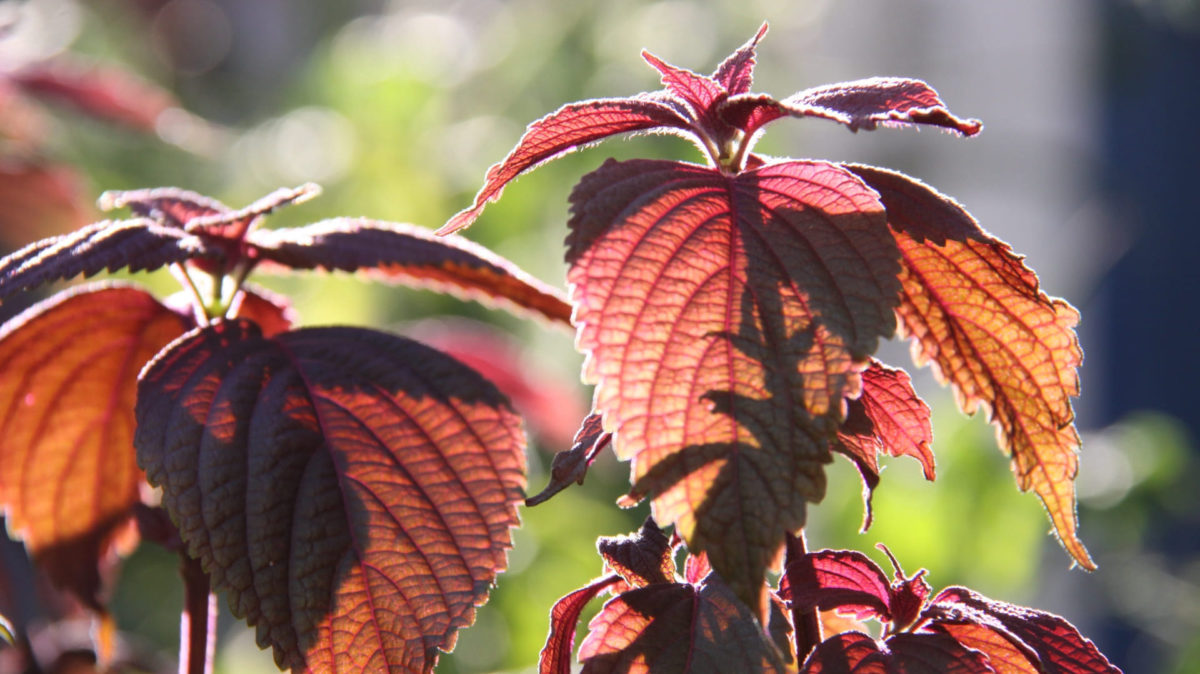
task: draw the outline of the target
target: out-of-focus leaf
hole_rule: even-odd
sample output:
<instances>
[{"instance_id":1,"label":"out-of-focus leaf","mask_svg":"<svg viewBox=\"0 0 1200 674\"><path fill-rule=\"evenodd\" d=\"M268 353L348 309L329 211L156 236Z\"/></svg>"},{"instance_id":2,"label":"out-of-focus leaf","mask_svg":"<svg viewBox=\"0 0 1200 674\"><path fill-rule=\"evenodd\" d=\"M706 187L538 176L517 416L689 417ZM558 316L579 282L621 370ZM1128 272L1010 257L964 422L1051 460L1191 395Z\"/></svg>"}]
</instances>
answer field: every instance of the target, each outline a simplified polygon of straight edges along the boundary
<instances>
[{"instance_id":1,"label":"out-of-focus leaf","mask_svg":"<svg viewBox=\"0 0 1200 674\"><path fill-rule=\"evenodd\" d=\"M982 405L989 409L1003 449L1011 455L1013 471L1022 490L1034 489L1045 505L1061 542L1077 563L1088 569L1096 568L1077 534L1074 480L1077 472L1079 440L1070 399L1080 393L1077 369L1083 357L1074 328L1080 316L1070 304L1041 292L1037 278L1004 243L984 233L971 216L954 201L911 177L881 169L857 165L848 166L879 192L903 257L902 298L897 312L903 332L913 339L916 362L933 364L938 377L952 385L961 408L971 414Z\"/></svg>"},{"instance_id":2,"label":"out-of-focus leaf","mask_svg":"<svg viewBox=\"0 0 1200 674\"><path fill-rule=\"evenodd\" d=\"M32 240L63 233L92 222L91 212L86 202L82 179L74 170L64 165L56 165L33 161L0 159L0 246L9 250L17 248Z\"/></svg>"},{"instance_id":3,"label":"out-of-focus leaf","mask_svg":"<svg viewBox=\"0 0 1200 674\"><path fill-rule=\"evenodd\" d=\"M272 645L280 666L363 671L429 671L440 650L452 649L458 629L471 623L497 573L503 569L524 484L524 442L518 418L501 394L474 371L426 346L401 337L355 328L301 329L268 339L247 322L221 322L178 339L143 372L139 386L135 445L150 482L163 487L163 501L193 555L200 559L237 614L258 626L259 642Z\"/></svg>"},{"instance_id":4,"label":"out-of-focus leaf","mask_svg":"<svg viewBox=\"0 0 1200 674\"><path fill-rule=\"evenodd\" d=\"M716 574L710 574L698 585L676 583L651 585L626 592L610 600L589 624L589 634L580 647L579 656L585 674L619 672L761 673L786 671L781 656L765 635L761 624Z\"/></svg>"},{"instance_id":5,"label":"out-of-focus leaf","mask_svg":"<svg viewBox=\"0 0 1200 674\"><path fill-rule=\"evenodd\" d=\"M0 332L0 498L9 515L9 525L56 583L72 591L91 607L99 610L100 565L138 500L142 475L135 462L133 446L136 377L142 366L187 328L186 320L135 286L97 283L64 293L33 307L6 324Z\"/></svg>"},{"instance_id":6,"label":"out-of-focus leaf","mask_svg":"<svg viewBox=\"0 0 1200 674\"><path fill-rule=\"evenodd\" d=\"M622 580L620 576L612 574L596 580L584 587L574 591L558 600L550 611L550 631L545 645L539 657L539 674L570 674L576 627L583 610L589 602L603 591Z\"/></svg>"},{"instance_id":7,"label":"out-of-focus leaf","mask_svg":"<svg viewBox=\"0 0 1200 674\"><path fill-rule=\"evenodd\" d=\"M474 199L473 205L452 217L436 234L450 234L471 224L489 202L497 200L506 185L524 172L567 153L617 134L661 128L687 128L687 121L676 108L648 96L594 100L570 104L530 124L517 145L505 159L488 170L484 185Z\"/></svg>"},{"instance_id":8,"label":"out-of-focus leaf","mask_svg":"<svg viewBox=\"0 0 1200 674\"><path fill-rule=\"evenodd\" d=\"M509 397L543 447L557 448L571 445L578 429L578 420L588 413L577 378L551 370L512 335L486 323L462 318L436 318L422 321L405 329L405 333L450 355L479 372Z\"/></svg>"},{"instance_id":9,"label":"out-of-focus leaf","mask_svg":"<svg viewBox=\"0 0 1200 674\"><path fill-rule=\"evenodd\" d=\"M90 65L64 58L27 66L7 75L11 80L28 94L65 103L92 117L148 133L155 132L158 119L162 112L177 105L169 93L127 71L111 67Z\"/></svg>"},{"instance_id":10,"label":"out-of-focus leaf","mask_svg":"<svg viewBox=\"0 0 1200 674\"><path fill-rule=\"evenodd\" d=\"M316 269L351 271L384 281L431 287L463 297L487 303L496 302L532 312L554 321L570 325L571 309L560 291L523 272L512 263L480 246L460 237L437 237L427 230L412 225L365 219L344 218L325 221L298 228L253 231L249 239L264 262L259 268L268 272L284 269Z\"/></svg>"},{"instance_id":11,"label":"out-of-focus leaf","mask_svg":"<svg viewBox=\"0 0 1200 674\"><path fill-rule=\"evenodd\" d=\"M714 569L765 619L764 571L778 562L785 534L803 527L806 501L819 501L824 491L823 465L831 460L828 448L841 416L843 398L861 392L860 371L879 337L893 333L899 256L873 192L838 167L822 162L786 162L731 176L709 168L669 161L609 162L583 179L573 192L567 259L578 328L577 346L587 353L584 381L597 384L595 405L614 433L617 456L632 460L633 497L651 496L656 520L674 524L690 549L707 552Z\"/></svg>"},{"instance_id":12,"label":"out-of-focus leaf","mask_svg":"<svg viewBox=\"0 0 1200 674\"><path fill-rule=\"evenodd\" d=\"M966 588L949 586L937 595L927 613L932 617L939 617L951 621L963 619L980 622L976 615L981 614L995 621L1010 635L1032 650L1040 659L1040 671L1055 674L1119 674L1119 670L1104 657L1090 640L1083 637L1073 625L1061 617L1050 613L992 600Z\"/></svg>"},{"instance_id":13,"label":"out-of-focus leaf","mask_svg":"<svg viewBox=\"0 0 1200 674\"><path fill-rule=\"evenodd\" d=\"M582 484L588 468L602 449L611 441L612 434L603 430L601 414L591 413L584 419L570 449L556 453L552 461L550 481L544 489L536 495L526 499L526 506L535 506L544 502L573 483Z\"/></svg>"},{"instance_id":14,"label":"out-of-focus leaf","mask_svg":"<svg viewBox=\"0 0 1200 674\"><path fill-rule=\"evenodd\" d=\"M0 301L18 291L52 281L69 279L78 275L90 276L105 270L127 269L131 271L151 270L176 262L210 253L201 240L182 231L166 227L146 219L105 221L86 226L70 233L37 241L7 256L0 260Z\"/></svg>"}]
</instances>

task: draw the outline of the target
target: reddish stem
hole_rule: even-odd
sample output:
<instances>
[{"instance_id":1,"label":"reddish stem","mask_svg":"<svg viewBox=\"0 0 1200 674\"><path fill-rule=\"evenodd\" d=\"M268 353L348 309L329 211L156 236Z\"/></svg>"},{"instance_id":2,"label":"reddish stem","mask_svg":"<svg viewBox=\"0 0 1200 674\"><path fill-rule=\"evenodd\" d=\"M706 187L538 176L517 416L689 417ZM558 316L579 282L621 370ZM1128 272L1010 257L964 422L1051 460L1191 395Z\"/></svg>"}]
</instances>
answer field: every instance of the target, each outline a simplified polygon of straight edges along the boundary
<instances>
[{"instance_id":1,"label":"reddish stem","mask_svg":"<svg viewBox=\"0 0 1200 674\"><path fill-rule=\"evenodd\" d=\"M809 652L819 644L822 639L819 617L816 608L806 611L799 611L793 603L792 614L792 621L794 633L794 641L797 663L803 663ZM800 558L807 554L806 543L803 531L798 535L788 534L786 543L784 565L785 572L788 576L789 584L794 588L799 588L803 581L799 578L799 574L794 575L791 562Z\"/></svg>"},{"instance_id":2,"label":"reddish stem","mask_svg":"<svg viewBox=\"0 0 1200 674\"><path fill-rule=\"evenodd\" d=\"M181 572L185 587L185 603L181 618L179 674L212 674L216 629L216 597L210 590L210 580L198 561L181 552Z\"/></svg>"}]
</instances>

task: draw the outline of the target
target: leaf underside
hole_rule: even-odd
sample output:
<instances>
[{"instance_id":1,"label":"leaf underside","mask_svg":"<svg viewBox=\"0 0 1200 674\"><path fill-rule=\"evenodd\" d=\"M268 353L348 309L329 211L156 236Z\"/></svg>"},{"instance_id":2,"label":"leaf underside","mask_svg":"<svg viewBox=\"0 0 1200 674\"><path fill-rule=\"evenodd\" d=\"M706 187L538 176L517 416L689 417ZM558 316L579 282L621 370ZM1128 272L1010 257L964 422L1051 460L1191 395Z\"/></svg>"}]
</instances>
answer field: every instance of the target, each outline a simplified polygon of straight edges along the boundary
<instances>
[{"instance_id":1,"label":"leaf underside","mask_svg":"<svg viewBox=\"0 0 1200 674\"><path fill-rule=\"evenodd\" d=\"M840 168L822 162L786 162L731 176L697 165L643 161L609 162L585 178L574 191L567 259L580 348L588 352L584 380L597 384L596 406L616 435L615 452L632 463L633 496L651 496L657 521L674 525L692 550L707 552L715 570L765 619L764 571L777 563L785 534L803 526L805 501L818 501L824 493L823 465L830 461L829 446L842 413L842 398L860 393L860 372L879 337L893 332L899 257L873 192Z\"/></svg>"},{"instance_id":2,"label":"leaf underside","mask_svg":"<svg viewBox=\"0 0 1200 674\"><path fill-rule=\"evenodd\" d=\"M141 472L135 463L133 445L136 380L139 369L163 347L185 332L187 321L138 287L121 284L92 284L51 298L10 321L0 333L0 501L8 511L9 525L58 584L71 590L93 609L100 609L98 567L116 532L138 501Z\"/></svg>"},{"instance_id":3,"label":"leaf underside","mask_svg":"<svg viewBox=\"0 0 1200 674\"><path fill-rule=\"evenodd\" d=\"M377 280L433 288L469 299L486 302L497 302L534 313L550 320L570 325L571 309L561 292L522 271L510 262L462 237L438 237L428 230L412 225L365 219L340 218L296 228L252 231L248 240L256 246L261 257L260 270L274 272L302 269L317 269L353 271Z\"/></svg>"},{"instance_id":4,"label":"leaf underside","mask_svg":"<svg viewBox=\"0 0 1200 674\"><path fill-rule=\"evenodd\" d=\"M879 192L902 256L902 296L897 312L903 333L912 338L914 355L919 364L932 363L938 376L953 387L961 409L971 414L982 405L990 412L1002 448L1012 457L1013 470L1021 490L1033 489L1042 500L1062 544L1079 565L1088 569L1096 568L1077 535L1074 480L1078 466L1079 435L1075 428L1071 398L1079 394L1078 367L1083 359L1075 329L1080 314L1066 302L1041 292L1036 276L1007 245L983 232L971 216L954 201L912 178L882 169L856 165L848 166Z\"/></svg>"},{"instance_id":5,"label":"leaf underside","mask_svg":"<svg viewBox=\"0 0 1200 674\"><path fill-rule=\"evenodd\" d=\"M258 627L259 643L272 645L279 665L321 671L429 671L440 650L452 649L457 630L471 623L497 573L503 569L524 485L523 439L518 419L501 395L473 371L427 347L404 338L355 328L302 329L266 339L248 322L225 322L186 334L146 369L139 386L136 447L150 482L163 487L163 499L191 553L202 561L216 588L226 591L233 611Z\"/></svg>"}]
</instances>

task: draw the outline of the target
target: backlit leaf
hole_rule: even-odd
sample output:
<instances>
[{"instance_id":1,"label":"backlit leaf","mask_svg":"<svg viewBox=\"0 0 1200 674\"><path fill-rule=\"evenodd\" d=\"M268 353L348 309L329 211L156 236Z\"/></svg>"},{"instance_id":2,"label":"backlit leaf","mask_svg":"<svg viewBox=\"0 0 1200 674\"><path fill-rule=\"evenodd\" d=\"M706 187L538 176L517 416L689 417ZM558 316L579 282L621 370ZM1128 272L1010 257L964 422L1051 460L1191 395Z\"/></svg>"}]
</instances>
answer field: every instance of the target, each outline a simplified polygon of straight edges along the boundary
<instances>
[{"instance_id":1,"label":"backlit leaf","mask_svg":"<svg viewBox=\"0 0 1200 674\"><path fill-rule=\"evenodd\" d=\"M846 632L826 640L815 648L801 669L802 674L983 674L993 672L983 654L970 650L947 635L926 633L918 634L901 633L887 638L882 644L864 633Z\"/></svg>"},{"instance_id":2,"label":"backlit leaf","mask_svg":"<svg viewBox=\"0 0 1200 674\"><path fill-rule=\"evenodd\" d=\"M580 647L579 656L585 674L628 672L753 673L786 671L781 657L751 612L714 573L697 585L677 583L651 585L626 592L610 600L589 624L589 634Z\"/></svg>"},{"instance_id":3,"label":"backlit leaf","mask_svg":"<svg viewBox=\"0 0 1200 674\"><path fill-rule=\"evenodd\" d=\"M460 237L439 237L425 229L412 225L365 219L343 218L325 221L297 228L254 231L249 239L264 262L259 268L266 271L280 271L280 266L289 269L316 269L355 271L370 278L411 285L431 287L463 297L486 302L496 302L533 312L554 321L570 324L571 309L560 291L523 272L512 263L480 246Z\"/></svg>"},{"instance_id":4,"label":"backlit leaf","mask_svg":"<svg viewBox=\"0 0 1200 674\"><path fill-rule=\"evenodd\" d=\"M476 196L473 205L452 217L437 233L441 235L452 233L469 225L476 219L488 202L498 199L504 187L522 173L562 155L617 134L661 128L687 128L687 120L672 106L644 95L630 98L593 100L570 104L530 124L514 149L505 159L488 170L484 185Z\"/></svg>"},{"instance_id":5,"label":"backlit leaf","mask_svg":"<svg viewBox=\"0 0 1200 674\"><path fill-rule=\"evenodd\" d=\"M755 64L755 55L757 44L767 33L768 27L765 22L760 27L756 35L732 54L717 68L711 78L718 82L731 96L748 92L752 83L752 77Z\"/></svg>"},{"instance_id":6,"label":"backlit leaf","mask_svg":"<svg viewBox=\"0 0 1200 674\"><path fill-rule=\"evenodd\" d=\"M141 473L135 462L133 447L135 390L138 370L162 348L186 330L186 321L143 290L129 285L97 284L78 288L37 305L7 323L0 333L0 501L7 511L10 527L58 584L67 587L92 608L100 608L98 566L138 501Z\"/></svg>"},{"instance_id":7,"label":"backlit leaf","mask_svg":"<svg viewBox=\"0 0 1200 674\"><path fill-rule=\"evenodd\" d=\"M214 199L194 192L173 187L161 187L126 191L105 191L96 202L101 210L109 211L128 207L135 215L155 220L164 226L184 229L191 220L225 213L231 210L228 206Z\"/></svg>"},{"instance_id":8,"label":"backlit leaf","mask_svg":"<svg viewBox=\"0 0 1200 674\"><path fill-rule=\"evenodd\" d=\"M911 456L921 463L927 480L935 480L935 462L930 446L932 439L930 409L917 395L906 372L888 367L873 359L870 367L862 373L863 391L859 398L847 401L848 413L839 430L834 449L849 456L857 466L864 481L865 516L862 530L867 531L871 521L871 496L880 479L877 455L881 452L894 456Z\"/></svg>"},{"instance_id":9,"label":"backlit leaf","mask_svg":"<svg viewBox=\"0 0 1200 674\"><path fill-rule=\"evenodd\" d=\"M1040 659L1040 671L1046 674L1115 674L1120 672L1099 651L1091 641L1083 637L1073 625L1057 615L993 600L963 587L950 587L943 590L932 602L930 614L952 620L965 617L970 618L976 611L996 621L1011 635L1037 654Z\"/></svg>"},{"instance_id":10,"label":"backlit leaf","mask_svg":"<svg viewBox=\"0 0 1200 674\"><path fill-rule=\"evenodd\" d=\"M885 622L891 619L891 589L889 581L879 568L865 555L857 551L841 550L824 550L805 555L790 562L780 580L779 596L793 605L801 612L838 609L843 613L853 615L858 621L876 617Z\"/></svg>"},{"instance_id":11,"label":"backlit leaf","mask_svg":"<svg viewBox=\"0 0 1200 674\"><path fill-rule=\"evenodd\" d=\"M574 191L567 258L580 349L587 352L584 380L597 384L595 404L615 438L617 456L632 460L633 496L651 496L657 522L674 525L691 550L707 552L714 569L765 619L764 571L777 563L785 534L803 526L806 501L818 501L824 493L823 464L830 462L829 445L842 413L842 398L860 393L860 372L879 337L893 333L898 256L873 192L835 166L815 161L772 164L733 176L695 165L640 160L608 163L584 178Z\"/></svg>"},{"instance_id":12,"label":"backlit leaf","mask_svg":"<svg viewBox=\"0 0 1200 674\"><path fill-rule=\"evenodd\" d=\"M280 665L317 671L429 671L441 650L452 649L457 630L471 623L497 573L503 569L524 484L523 440L519 420L502 396L478 374L433 349L402 337L356 328L302 329L267 339L249 322L221 322L178 339L143 372L139 388L135 445L150 482L163 487L163 500L193 555L199 558L236 613L258 627L259 642L272 645Z\"/></svg>"},{"instance_id":13,"label":"backlit leaf","mask_svg":"<svg viewBox=\"0 0 1200 674\"><path fill-rule=\"evenodd\" d=\"M997 428L1001 447L1012 456L1012 466L1021 490L1033 489L1045 504L1060 540L1077 563L1090 570L1095 567L1077 534L1074 481L1077 472L1079 440L1070 399L1080 393L1077 369L1083 358L1074 329L1080 315L1067 303L1040 291L1037 278L1004 243L984 233L970 215L952 200L916 180L891 171L858 165L849 167L880 193L903 258L902 299L897 311L903 332L914 340L914 355L919 364L932 362L939 377L953 386L961 409L970 414L984 404Z\"/></svg>"},{"instance_id":14,"label":"backlit leaf","mask_svg":"<svg viewBox=\"0 0 1200 674\"><path fill-rule=\"evenodd\" d=\"M620 576L613 574L598 579L586 586L572 592L558 600L552 608L550 616L550 632L539 658L539 674L570 674L576 627L583 610L589 602L605 590L622 581Z\"/></svg>"},{"instance_id":15,"label":"backlit leaf","mask_svg":"<svg viewBox=\"0 0 1200 674\"><path fill-rule=\"evenodd\" d=\"M942 632L949 635L962 645L985 654L988 659L988 664L999 674L1040 674L1040 661L1035 654L1023 652L1024 644L1019 646L1003 634L987 626L969 622L957 623L946 621L938 621L928 626L932 630Z\"/></svg>"},{"instance_id":16,"label":"backlit leaf","mask_svg":"<svg viewBox=\"0 0 1200 674\"><path fill-rule=\"evenodd\" d=\"M86 226L68 234L49 238L30 244L0 260L0 301L21 290L52 281L69 279L78 275L91 276L104 270L113 271L124 269L131 271L150 270L210 252L199 239L182 231L166 227L146 219L105 221Z\"/></svg>"},{"instance_id":17,"label":"backlit leaf","mask_svg":"<svg viewBox=\"0 0 1200 674\"><path fill-rule=\"evenodd\" d=\"M0 246L4 250L12 250L21 247L29 241L70 231L87 224L94 219L86 202L86 191L83 177L70 166L33 160L22 160L6 155L0 165Z\"/></svg>"},{"instance_id":18,"label":"backlit leaf","mask_svg":"<svg viewBox=\"0 0 1200 674\"><path fill-rule=\"evenodd\" d=\"M802 91L780 102L782 109L790 115L823 118L847 125L852 130L872 130L879 124L925 124L937 126L968 136L978 134L983 125L975 119L961 119L951 114L934 90L921 80L891 77L875 77L867 79L820 86Z\"/></svg>"}]
</instances>

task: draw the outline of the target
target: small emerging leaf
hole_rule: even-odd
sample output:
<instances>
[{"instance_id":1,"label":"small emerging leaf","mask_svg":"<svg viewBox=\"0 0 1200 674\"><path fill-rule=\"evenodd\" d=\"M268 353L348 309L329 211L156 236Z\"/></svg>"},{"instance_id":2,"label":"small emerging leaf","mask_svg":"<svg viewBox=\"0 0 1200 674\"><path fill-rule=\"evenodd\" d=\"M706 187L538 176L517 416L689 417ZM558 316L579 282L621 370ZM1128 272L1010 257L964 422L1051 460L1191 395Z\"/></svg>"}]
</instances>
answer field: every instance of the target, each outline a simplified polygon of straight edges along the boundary
<instances>
[{"instance_id":1,"label":"small emerging leaf","mask_svg":"<svg viewBox=\"0 0 1200 674\"><path fill-rule=\"evenodd\" d=\"M1045 505L1062 544L1082 568L1096 568L1077 535L1074 480L1077 472L1079 440L1070 399L1079 393L1078 367L1083 358L1074 329L1080 314L1066 302L1043 294L1034 275L1004 243L984 233L971 216L955 202L912 178L878 168L856 165L848 166L879 192L902 255L902 299L897 311L903 332L912 338L917 363L932 362L939 377L952 385L961 408L971 414L982 405L989 409L1003 449L1011 455L1013 471L1022 490L1034 489Z\"/></svg>"},{"instance_id":2,"label":"small emerging leaf","mask_svg":"<svg viewBox=\"0 0 1200 674\"><path fill-rule=\"evenodd\" d=\"M143 365L187 328L185 320L141 289L130 285L94 284L63 293L33 307L0 329L0 502L8 512L9 526L58 585L68 588L93 609L100 609L98 568L138 500L142 475L135 462L133 446L136 376Z\"/></svg>"},{"instance_id":3,"label":"small emerging leaf","mask_svg":"<svg viewBox=\"0 0 1200 674\"><path fill-rule=\"evenodd\" d=\"M670 583L674 581L675 567L670 540L651 518L647 518L637 534L631 536L601 537L597 544L598 550L605 561L606 568L620 575L627 585L634 588L663 583Z\"/></svg>"},{"instance_id":4,"label":"small emerging leaf","mask_svg":"<svg viewBox=\"0 0 1200 674\"><path fill-rule=\"evenodd\" d=\"M612 434L603 430L601 414L591 413L584 419L570 449L555 454L552 464L550 481L544 489L536 495L526 499L526 506L535 506L544 502L573 483L582 484L588 468L602 449L611 442Z\"/></svg>"},{"instance_id":5,"label":"small emerging leaf","mask_svg":"<svg viewBox=\"0 0 1200 674\"><path fill-rule=\"evenodd\" d=\"M524 482L524 443L518 418L490 384L461 364L413 340L355 328L303 329L267 339L249 322L222 322L178 339L143 372L139 388L135 445L150 482L163 487L163 501L193 555L202 561L215 586L228 594L233 611L258 627L259 643L273 645L280 666L361 671L430 671L440 650L452 649L458 629L470 624L497 573L503 570Z\"/></svg>"}]
</instances>

